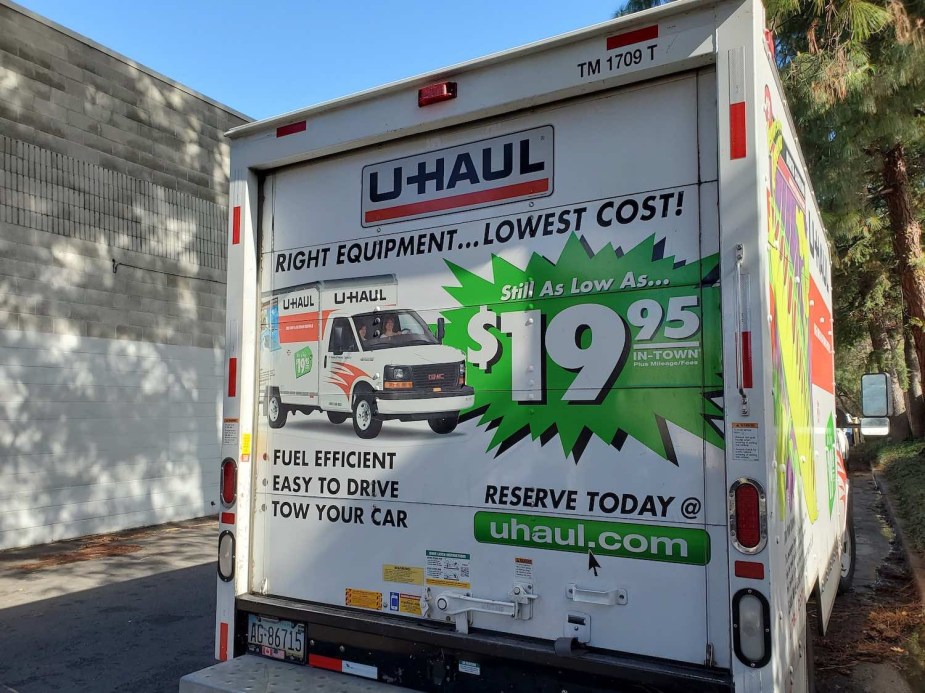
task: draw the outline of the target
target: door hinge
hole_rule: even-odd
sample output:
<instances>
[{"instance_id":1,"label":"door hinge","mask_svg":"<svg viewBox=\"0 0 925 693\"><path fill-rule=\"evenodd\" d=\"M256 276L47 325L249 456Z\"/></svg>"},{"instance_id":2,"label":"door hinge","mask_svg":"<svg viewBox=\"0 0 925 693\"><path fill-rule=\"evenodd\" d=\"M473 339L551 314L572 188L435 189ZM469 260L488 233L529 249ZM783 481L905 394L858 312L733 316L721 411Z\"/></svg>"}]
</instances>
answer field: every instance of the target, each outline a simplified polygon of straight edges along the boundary
<instances>
[{"instance_id":1,"label":"door hinge","mask_svg":"<svg viewBox=\"0 0 925 693\"><path fill-rule=\"evenodd\" d=\"M706 643L706 655L704 665L708 667L714 667L716 663L715 660L714 645L711 643Z\"/></svg>"}]
</instances>

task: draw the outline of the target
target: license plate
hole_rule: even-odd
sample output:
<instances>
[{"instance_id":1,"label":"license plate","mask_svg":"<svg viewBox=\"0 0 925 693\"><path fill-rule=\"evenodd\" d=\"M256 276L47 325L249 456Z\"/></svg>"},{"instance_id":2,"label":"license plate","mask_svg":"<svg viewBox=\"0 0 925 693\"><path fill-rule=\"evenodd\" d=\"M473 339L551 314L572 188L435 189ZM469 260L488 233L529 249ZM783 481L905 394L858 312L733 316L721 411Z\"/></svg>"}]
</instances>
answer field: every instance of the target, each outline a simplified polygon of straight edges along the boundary
<instances>
[{"instance_id":1,"label":"license plate","mask_svg":"<svg viewBox=\"0 0 925 693\"><path fill-rule=\"evenodd\" d=\"M305 628L304 624L282 619L252 614L248 614L248 652L286 661L305 663Z\"/></svg>"}]
</instances>

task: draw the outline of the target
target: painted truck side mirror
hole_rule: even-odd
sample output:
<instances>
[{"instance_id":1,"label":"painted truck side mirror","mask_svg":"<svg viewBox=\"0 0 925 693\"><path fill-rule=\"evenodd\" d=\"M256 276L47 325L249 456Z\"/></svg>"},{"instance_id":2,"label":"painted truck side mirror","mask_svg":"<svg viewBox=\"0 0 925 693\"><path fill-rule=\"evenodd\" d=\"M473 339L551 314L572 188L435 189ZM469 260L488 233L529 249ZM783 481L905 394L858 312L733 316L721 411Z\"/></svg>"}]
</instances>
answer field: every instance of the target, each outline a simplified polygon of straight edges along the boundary
<instances>
[{"instance_id":1,"label":"painted truck side mirror","mask_svg":"<svg viewBox=\"0 0 925 693\"><path fill-rule=\"evenodd\" d=\"M438 343L442 344L444 340L445 332L445 321L443 317L439 317L437 321L437 327L436 338Z\"/></svg>"}]
</instances>

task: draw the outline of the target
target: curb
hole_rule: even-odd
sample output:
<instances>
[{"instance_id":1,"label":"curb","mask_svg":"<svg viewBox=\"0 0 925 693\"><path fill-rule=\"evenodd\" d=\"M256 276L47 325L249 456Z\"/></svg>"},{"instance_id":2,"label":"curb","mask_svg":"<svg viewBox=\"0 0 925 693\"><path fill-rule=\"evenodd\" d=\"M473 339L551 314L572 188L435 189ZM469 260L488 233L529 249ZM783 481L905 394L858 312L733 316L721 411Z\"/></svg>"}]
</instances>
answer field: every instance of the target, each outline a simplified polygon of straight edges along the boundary
<instances>
[{"instance_id":1,"label":"curb","mask_svg":"<svg viewBox=\"0 0 925 693\"><path fill-rule=\"evenodd\" d=\"M883 475L871 469L874 482L881 494L886 510L899 542L901 548L912 573L913 579L916 585L923 611L925 611L925 558L914 549L907 538L907 533L904 522L895 510L890 494L889 485Z\"/></svg>"}]
</instances>

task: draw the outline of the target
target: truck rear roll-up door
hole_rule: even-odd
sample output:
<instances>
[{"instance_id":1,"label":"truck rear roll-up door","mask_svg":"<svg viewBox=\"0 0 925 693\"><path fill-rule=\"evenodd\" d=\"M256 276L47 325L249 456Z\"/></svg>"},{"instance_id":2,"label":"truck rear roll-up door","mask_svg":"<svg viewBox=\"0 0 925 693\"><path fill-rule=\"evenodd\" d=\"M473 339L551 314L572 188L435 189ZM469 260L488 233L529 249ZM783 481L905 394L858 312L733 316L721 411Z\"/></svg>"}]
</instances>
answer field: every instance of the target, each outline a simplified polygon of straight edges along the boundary
<instances>
[{"instance_id":1,"label":"truck rear roll-up door","mask_svg":"<svg viewBox=\"0 0 925 693\"><path fill-rule=\"evenodd\" d=\"M267 340L259 352L261 380L287 413L284 425L271 429L266 415L258 415L256 533L264 538L255 557L254 587L284 598L455 624L456 630L481 629L554 641L569 636L603 649L702 663L708 641L708 573L725 564L724 531L705 522L706 460L722 460L722 390L713 73L688 74L484 123L353 152L267 176L273 225L263 232L261 289L285 303L288 289L317 281L316 304L298 306L320 325L317 334L292 342ZM331 347L330 328L338 318L356 341L348 351Z\"/></svg>"}]
</instances>

